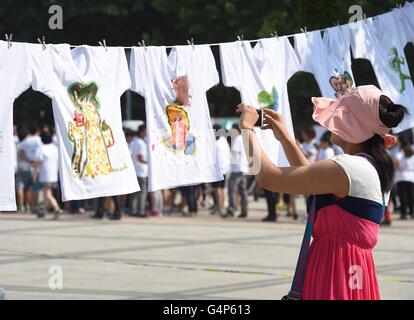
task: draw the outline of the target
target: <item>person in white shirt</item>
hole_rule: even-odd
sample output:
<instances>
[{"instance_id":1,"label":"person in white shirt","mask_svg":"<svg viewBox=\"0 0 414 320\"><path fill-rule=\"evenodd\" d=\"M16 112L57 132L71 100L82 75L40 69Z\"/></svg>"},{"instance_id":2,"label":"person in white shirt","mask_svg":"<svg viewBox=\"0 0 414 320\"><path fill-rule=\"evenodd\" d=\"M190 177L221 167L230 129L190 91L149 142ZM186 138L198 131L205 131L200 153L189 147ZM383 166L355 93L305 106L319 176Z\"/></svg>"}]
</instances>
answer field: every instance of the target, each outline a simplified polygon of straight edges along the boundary
<instances>
[{"instance_id":1,"label":"person in white shirt","mask_svg":"<svg viewBox=\"0 0 414 320\"><path fill-rule=\"evenodd\" d=\"M400 141L401 145L401 152L397 155L396 166L399 171L399 175L397 185L397 190L398 194L401 204L401 219L406 221L408 212L413 219L414 217L414 151L409 140L406 136L402 136Z\"/></svg>"},{"instance_id":2,"label":"person in white shirt","mask_svg":"<svg viewBox=\"0 0 414 320\"><path fill-rule=\"evenodd\" d=\"M28 130L29 131L22 130L25 137L18 145L18 171L16 176L17 180L18 197L19 201L18 206L19 210L23 210L24 204L26 204L26 211L29 212L37 205L38 190L36 185L37 179L39 160L39 151L42 144L39 135L39 131L37 125L31 125Z\"/></svg>"},{"instance_id":3,"label":"person in white shirt","mask_svg":"<svg viewBox=\"0 0 414 320\"><path fill-rule=\"evenodd\" d=\"M49 207L53 209L54 219L58 219L62 211L57 201L53 195L52 190L57 188L58 178L58 162L59 158L58 153L58 149L53 142L53 134L49 131L44 131L41 135L42 145L41 145L39 154L40 158L40 162L39 181L41 185L44 202L44 212L39 211L37 215L39 218L43 218L48 211Z\"/></svg>"},{"instance_id":4,"label":"person in white shirt","mask_svg":"<svg viewBox=\"0 0 414 320\"><path fill-rule=\"evenodd\" d=\"M131 208L132 212L131 215L135 216L144 217L147 215L146 210L146 205L148 194L148 146L146 141L147 133L146 124L139 126L138 131L138 136L133 139L129 146L130 151L133 161L139 185L140 185L141 191L132 194L130 199L131 203Z\"/></svg>"},{"instance_id":5,"label":"person in white shirt","mask_svg":"<svg viewBox=\"0 0 414 320\"><path fill-rule=\"evenodd\" d=\"M331 158L335 156L335 153L333 147L332 149L331 136L329 131L327 131L321 136L319 146L317 161L326 160Z\"/></svg>"},{"instance_id":6,"label":"person in white shirt","mask_svg":"<svg viewBox=\"0 0 414 320\"><path fill-rule=\"evenodd\" d=\"M243 140L239 126L234 124L232 131L236 134L230 135L232 136L231 151L231 160L229 181L228 190L229 205L227 211L227 213L225 217L230 216L234 216L234 212L237 210L236 206L236 202L237 192L241 195L241 213L238 218L246 218L248 211L248 201L247 182L247 178L245 174L248 173L248 164L246 156L244 151Z\"/></svg>"},{"instance_id":7,"label":"person in white shirt","mask_svg":"<svg viewBox=\"0 0 414 320\"><path fill-rule=\"evenodd\" d=\"M211 213L216 214L223 215L225 198L225 194L224 192L226 176L229 173L230 169L231 154L230 147L226 138L226 131L219 125L214 125L213 128L215 130L216 140L216 151L219 164L220 162L220 167L223 174L223 180L217 182L211 183L214 190L215 200L216 204Z\"/></svg>"},{"instance_id":8,"label":"person in white shirt","mask_svg":"<svg viewBox=\"0 0 414 320\"><path fill-rule=\"evenodd\" d=\"M302 150L305 156L310 163L314 163L316 161L317 157L317 151L316 146L315 148L316 143L314 139L316 134L314 129L310 127L310 128L305 129L303 132L303 138L304 140L302 144Z\"/></svg>"}]
</instances>

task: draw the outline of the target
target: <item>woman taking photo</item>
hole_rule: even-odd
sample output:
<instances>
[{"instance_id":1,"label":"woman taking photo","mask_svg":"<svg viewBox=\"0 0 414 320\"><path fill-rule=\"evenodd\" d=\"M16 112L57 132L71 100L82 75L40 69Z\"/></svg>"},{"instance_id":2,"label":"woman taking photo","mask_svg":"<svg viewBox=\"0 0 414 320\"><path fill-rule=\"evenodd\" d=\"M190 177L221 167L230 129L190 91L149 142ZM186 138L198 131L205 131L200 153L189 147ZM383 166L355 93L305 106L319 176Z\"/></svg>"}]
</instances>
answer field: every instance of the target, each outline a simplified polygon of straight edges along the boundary
<instances>
[{"instance_id":1,"label":"woman taking photo","mask_svg":"<svg viewBox=\"0 0 414 320\"><path fill-rule=\"evenodd\" d=\"M265 109L264 129L270 129L282 145L291 167L287 168L276 167L262 151L252 127L258 119L258 114L255 109L243 104L238 106L237 111L241 113L240 126L244 132L246 153L254 155L248 161L261 165L256 177L260 186L274 192L297 194L314 195L312 209L308 218L313 220L312 241L303 270L304 276L296 293L296 299L380 299L380 295L377 280L372 251L377 242L378 233L388 195L391 188L394 172L393 162L386 149L394 143L394 137L388 134L391 128L396 127L402 120L407 110L402 106L395 104L376 87L371 85L358 87L336 100L325 98L311 98L314 105L313 119L330 131L332 135L332 142L342 148L345 154L311 164L303 155L286 128L279 113Z\"/></svg>"}]
</instances>

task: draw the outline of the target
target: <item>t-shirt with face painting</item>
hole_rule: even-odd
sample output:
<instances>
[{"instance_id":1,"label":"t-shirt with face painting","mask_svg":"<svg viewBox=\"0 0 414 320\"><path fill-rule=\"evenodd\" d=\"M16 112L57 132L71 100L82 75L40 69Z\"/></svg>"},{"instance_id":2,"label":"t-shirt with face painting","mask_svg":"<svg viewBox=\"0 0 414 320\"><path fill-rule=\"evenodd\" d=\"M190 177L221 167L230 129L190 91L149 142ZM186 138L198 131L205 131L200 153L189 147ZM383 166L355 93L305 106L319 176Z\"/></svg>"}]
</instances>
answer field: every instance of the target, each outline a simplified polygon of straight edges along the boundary
<instances>
[{"instance_id":1,"label":"t-shirt with face painting","mask_svg":"<svg viewBox=\"0 0 414 320\"><path fill-rule=\"evenodd\" d=\"M289 102L287 88L287 83L289 79L295 72L299 71L299 64L295 53L287 37L280 37L278 38L262 39L257 43L253 49L248 42L237 42L221 44L220 48L223 84L228 87L234 87L240 92L242 102L257 108L269 108L277 111L281 114L286 125L291 135L294 136ZM275 138L271 130L263 130L255 127L255 131L261 146L266 154L273 163L280 166L290 166L280 144Z\"/></svg>"},{"instance_id":2,"label":"t-shirt with face painting","mask_svg":"<svg viewBox=\"0 0 414 320\"><path fill-rule=\"evenodd\" d=\"M405 43L401 26L400 21L393 11L376 17L349 24L351 33L351 45L354 58L363 58L369 60L371 63L381 89L395 103L400 104L408 108L409 113L402 121L397 128L392 130L396 133L414 127L414 92L413 84L404 51Z\"/></svg>"},{"instance_id":3,"label":"t-shirt with face painting","mask_svg":"<svg viewBox=\"0 0 414 320\"><path fill-rule=\"evenodd\" d=\"M133 193L140 190L133 165L122 128L120 100L121 94L130 87L130 80L125 52L122 48L112 47L105 48L99 47L82 46L71 50L69 44L47 45L45 49L40 45L36 45L31 51L33 74L33 89L42 92L52 99L52 103L59 151L59 168L63 201L93 198Z\"/></svg>"},{"instance_id":4,"label":"t-shirt with face painting","mask_svg":"<svg viewBox=\"0 0 414 320\"><path fill-rule=\"evenodd\" d=\"M354 85L353 77L351 67L351 62L349 46L349 37L345 37L342 27L328 28L325 33L323 40L320 31L315 31L297 34L294 36L295 48L300 61L302 70L313 74L320 89L322 96L332 98L338 97L348 92Z\"/></svg>"},{"instance_id":5,"label":"t-shirt with face painting","mask_svg":"<svg viewBox=\"0 0 414 320\"><path fill-rule=\"evenodd\" d=\"M31 81L31 77L30 64L28 52L28 44L20 43L13 43L10 48L7 42L0 41L0 86L2 90L0 97L0 170L0 211L16 211L15 186L14 176L15 170L15 141L13 135L13 105L14 101L19 95L30 87Z\"/></svg>"},{"instance_id":6,"label":"t-shirt with face painting","mask_svg":"<svg viewBox=\"0 0 414 320\"><path fill-rule=\"evenodd\" d=\"M181 186L219 181L223 179L220 165L216 160L215 138L210 117L206 94L211 87L217 84L219 80L214 58L209 46L178 46L173 48L168 56L165 47L133 48L131 52L131 62L130 69L132 80L132 90L143 96L145 100L149 150L149 170L148 174L150 191Z\"/></svg>"}]
</instances>

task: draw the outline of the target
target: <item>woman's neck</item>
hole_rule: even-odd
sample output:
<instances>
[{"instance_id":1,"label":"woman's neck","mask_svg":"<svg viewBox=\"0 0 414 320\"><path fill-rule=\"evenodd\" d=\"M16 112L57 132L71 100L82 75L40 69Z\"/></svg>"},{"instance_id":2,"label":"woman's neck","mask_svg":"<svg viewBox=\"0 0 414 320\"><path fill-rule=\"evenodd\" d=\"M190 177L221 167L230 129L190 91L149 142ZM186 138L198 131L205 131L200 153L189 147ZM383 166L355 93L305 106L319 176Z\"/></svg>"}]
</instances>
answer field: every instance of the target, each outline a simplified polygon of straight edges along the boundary
<instances>
[{"instance_id":1,"label":"woman's neck","mask_svg":"<svg viewBox=\"0 0 414 320\"><path fill-rule=\"evenodd\" d=\"M361 144L348 144L342 147L344 153L352 155L364 152L363 148Z\"/></svg>"}]
</instances>

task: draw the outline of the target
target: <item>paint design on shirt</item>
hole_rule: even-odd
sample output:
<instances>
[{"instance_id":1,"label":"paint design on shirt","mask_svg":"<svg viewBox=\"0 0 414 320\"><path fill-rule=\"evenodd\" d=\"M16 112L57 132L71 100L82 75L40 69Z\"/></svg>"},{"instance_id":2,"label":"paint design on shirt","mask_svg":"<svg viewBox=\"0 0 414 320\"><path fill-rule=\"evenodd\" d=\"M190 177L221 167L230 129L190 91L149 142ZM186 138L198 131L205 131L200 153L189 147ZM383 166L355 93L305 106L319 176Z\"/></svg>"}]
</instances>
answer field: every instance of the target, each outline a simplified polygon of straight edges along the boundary
<instances>
[{"instance_id":1,"label":"paint design on shirt","mask_svg":"<svg viewBox=\"0 0 414 320\"><path fill-rule=\"evenodd\" d=\"M399 74L400 82L400 93L403 94L406 89L405 81L407 80L411 80L411 77L403 72L402 69L402 65L406 64L404 58L399 56L398 51L394 46L391 50L392 57L389 61L389 63L391 67L395 72Z\"/></svg>"},{"instance_id":2,"label":"paint design on shirt","mask_svg":"<svg viewBox=\"0 0 414 320\"><path fill-rule=\"evenodd\" d=\"M114 171L109 157L108 148L112 147L115 143L111 127L107 124L106 120L101 121L100 110L100 104L97 95L98 87L94 81L86 84L77 82L70 85L68 89L69 96L75 107L73 122L68 122L68 136L73 145L72 164L72 174L76 177L95 178L100 175L107 175ZM126 169L125 165L121 170Z\"/></svg>"},{"instance_id":3,"label":"paint design on shirt","mask_svg":"<svg viewBox=\"0 0 414 320\"><path fill-rule=\"evenodd\" d=\"M189 84L187 76L181 76L172 81L173 88L176 94L176 98L173 103L169 103L166 107L167 120L171 130L171 135L162 139L163 145L169 150L175 152L181 152L187 155L193 155L196 150L196 139L194 135L190 133L190 121L187 110L185 109L191 107L191 97L189 94Z\"/></svg>"},{"instance_id":4,"label":"paint design on shirt","mask_svg":"<svg viewBox=\"0 0 414 320\"><path fill-rule=\"evenodd\" d=\"M335 69L335 73L340 75L336 76L332 76L329 81L332 87L335 91L335 97L338 98L349 92L352 88L354 84L352 77L347 71L344 71L344 73L339 73L338 69Z\"/></svg>"},{"instance_id":5,"label":"paint design on shirt","mask_svg":"<svg viewBox=\"0 0 414 320\"><path fill-rule=\"evenodd\" d=\"M278 110L279 100L277 90L273 87L271 92L270 93L264 90L258 93L258 99L260 105L260 108L271 108L276 111Z\"/></svg>"}]
</instances>

